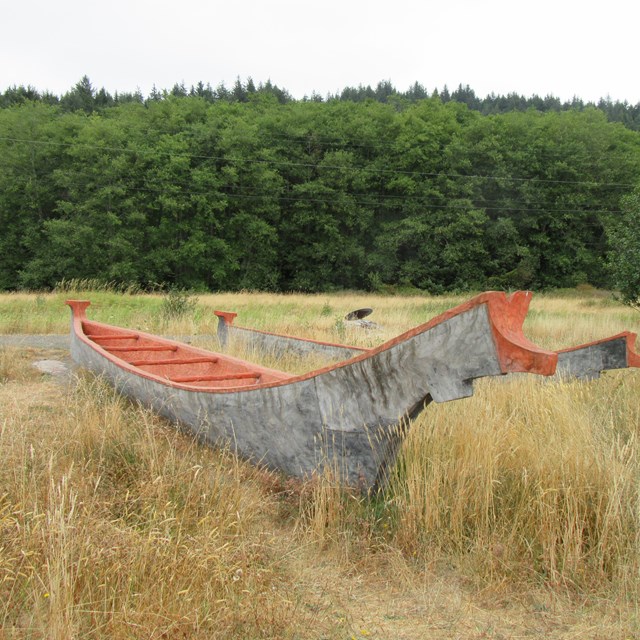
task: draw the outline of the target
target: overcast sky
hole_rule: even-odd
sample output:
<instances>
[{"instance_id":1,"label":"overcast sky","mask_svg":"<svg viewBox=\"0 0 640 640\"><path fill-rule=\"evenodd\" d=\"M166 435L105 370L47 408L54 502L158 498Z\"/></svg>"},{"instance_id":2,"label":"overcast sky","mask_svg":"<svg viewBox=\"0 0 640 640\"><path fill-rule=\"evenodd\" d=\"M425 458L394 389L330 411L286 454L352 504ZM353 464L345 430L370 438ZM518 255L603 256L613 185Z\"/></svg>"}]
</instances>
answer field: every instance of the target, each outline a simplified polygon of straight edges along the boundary
<instances>
[{"instance_id":1,"label":"overcast sky","mask_svg":"<svg viewBox=\"0 0 640 640\"><path fill-rule=\"evenodd\" d=\"M525 2L514 0L319 0L314 3L303 0L125 0L0 0L0 91L14 85L29 85L61 95L87 74L95 87L120 92L140 90L146 97L153 85L166 90L183 81L188 88L199 81L230 87L238 76L244 81L250 75L256 84L270 80L299 99L314 92L324 96L348 86L374 85L387 79L402 92L418 80L428 91L468 84L481 97L491 94L553 95L567 101L576 95L586 101L608 96L615 100L640 103L638 28L640 24L639 0L596 2L585 0L540 0Z\"/></svg>"}]
</instances>

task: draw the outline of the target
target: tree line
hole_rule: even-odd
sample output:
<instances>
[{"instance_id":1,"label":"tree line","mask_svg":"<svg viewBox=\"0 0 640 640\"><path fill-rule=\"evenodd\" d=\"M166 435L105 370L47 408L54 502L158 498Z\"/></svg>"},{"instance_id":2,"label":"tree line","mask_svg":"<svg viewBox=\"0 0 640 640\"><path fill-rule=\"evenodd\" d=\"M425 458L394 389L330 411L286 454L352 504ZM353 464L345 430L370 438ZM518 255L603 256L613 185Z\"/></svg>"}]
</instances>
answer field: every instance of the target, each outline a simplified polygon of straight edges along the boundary
<instances>
[{"instance_id":1,"label":"tree line","mask_svg":"<svg viewBox=\"0 0 640 640\"><path fill-rule=\"evenodd\" d=\"M445 85L442 89L434 88L430 93L421 83L416 82L405 91L398 91L390 81L381 81L375 87L362 85L355 87L346 87L339 92L325 96L316 93L303 97L302 101L328 102L337 101L360 102L373 100L384 103L392 103L399 109L429 97L438 98L444 103L452 101L467 105L471 109L486 115L528 110L555 111L582 110L596 108L604 113L610 122L619 122L633 130L640 130L640 103L632 104L627 101L613 100L608 96L600 98L597 102L587 102L576 96L569 101L562 101L553 95L539 96L526 96L513 92L504 95L492 93L481 99L470 86L461 84L452 91ZM270 95L283 104L295 101L289 92L269 81L256 85L250 77L244 83L238 78L232 87L227 88L223 82L215 87L201 81L187 88L184 83L177 83L170 89L159 90L154 86L146 98L140 91L111 94L103 88L95 91L89 78L85 75L71 90L60 96L47 92L41 92L30 86L15 86L7 88L0 96L0 109L30 101L39 101L49 104L57 104L66 110L82 110L90 112L128 102L144 103L174 97L199 97L209 102L219 101L246 102L258 95Z\"/></svg>"},{"instance_id":2,"label":"tree line","mask_svg":"<svg viewBox=\"0 0 640 640\"><path fill-rule=\"evenodd\" d=\"M435 293L466 289L571 287L583 283L607 287L616 285L616 245L627 229L640 172L640 134L595 106L551 109L528 108L488 113L442 95L400 96L294 100L278 86L238 82L224 99L204 85L155 93L151 96L112 96L83 79L61 99L24 88L2 102L0 124L0 290L50 288L63 279L93 278L148 287L161 283L198 290L233 290L314 291L413 287Z\"/></svg>"}]
</instances>

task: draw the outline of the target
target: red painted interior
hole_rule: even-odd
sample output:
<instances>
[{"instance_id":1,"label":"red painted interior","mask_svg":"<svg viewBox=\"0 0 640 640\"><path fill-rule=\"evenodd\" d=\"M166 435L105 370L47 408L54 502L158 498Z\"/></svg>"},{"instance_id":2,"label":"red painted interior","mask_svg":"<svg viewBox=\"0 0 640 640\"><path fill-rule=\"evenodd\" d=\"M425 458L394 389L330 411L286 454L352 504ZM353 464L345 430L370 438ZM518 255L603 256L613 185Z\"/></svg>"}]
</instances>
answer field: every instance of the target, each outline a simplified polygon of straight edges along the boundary
<instances>
[{"instance_id":1,"label":"red painted interior","mask_svg":"<svg viewBox=\"0 0 640 640\"><path fill-rule=\"evenodd\" d=\"M637 338L637 334L629 332L627 336L627 367L640 367L640 355L634 349L636 342Z\"/></svg>"},{"instance_id":2,"label":"red painted interior","mask_svg":"<svg viewBox=\"0 0 640 640\"><path fill-rule=\"evenodd\" d=\"M80 322L81 336L95 345L113 361L126 368L131 368L138 374L171 383L186 384L199 388L220 389L254 386L258 383L272 383L291 378L289 374L267 369L219 354L215 354L140 332L133 332L79 318ZM76 305L72 309L82 309Z\"/></svg>"}]
</instances>

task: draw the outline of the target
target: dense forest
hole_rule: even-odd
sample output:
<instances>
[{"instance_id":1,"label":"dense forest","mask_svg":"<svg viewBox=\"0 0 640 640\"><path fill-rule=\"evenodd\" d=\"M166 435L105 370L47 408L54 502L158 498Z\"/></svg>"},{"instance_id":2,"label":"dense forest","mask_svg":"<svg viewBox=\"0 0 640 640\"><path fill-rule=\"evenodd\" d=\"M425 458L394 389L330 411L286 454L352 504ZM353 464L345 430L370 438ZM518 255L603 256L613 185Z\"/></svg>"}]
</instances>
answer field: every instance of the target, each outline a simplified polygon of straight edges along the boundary
<instances>
[{"instance_id":1,"label":"dense forest","mask_svg":"<svg viewBox=\"0 0 640 640\"><path fill-rule=\"evenodd\" d=\"M114 95L94 89L86 76L62 98L20 86L7 89L0 97L0 290L51 288L63 279L90 278L155 288L160 284L199 290L303 290L419 288L434 293L464 289L572 287L582 283L618 288L628 261L617 247L637 247L637 232L629 227L637 218L640 177L640 107L603 100L597 105L516 96L477 98L470 88L429 93L418 84L401 94L388 83L342 91L340 95L295 100L277 85L237 81L233 88L177 85L170 91Z\"/></svg>"}]
</instances>

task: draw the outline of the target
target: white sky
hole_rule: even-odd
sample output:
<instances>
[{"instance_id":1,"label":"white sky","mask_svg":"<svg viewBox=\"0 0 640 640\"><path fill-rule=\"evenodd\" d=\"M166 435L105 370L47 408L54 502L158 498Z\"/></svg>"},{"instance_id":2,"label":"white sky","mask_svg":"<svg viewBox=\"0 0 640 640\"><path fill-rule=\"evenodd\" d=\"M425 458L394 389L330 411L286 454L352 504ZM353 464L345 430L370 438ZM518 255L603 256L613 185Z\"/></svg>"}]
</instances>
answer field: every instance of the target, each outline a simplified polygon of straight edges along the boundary
<instances>
[{"instance_id":1,"label":"white sky","mask_svg":"<svg viewBox=\"0 0 640 640\"><path fill-rule=\"evenodd\" d=\"M184 82L187 88L201 80L215 87L223 81L229 89L237 79L251 76L256 84L270 80L298 99L315 91L324 97L347 86L372 85L387 79L401 92L418 80L428 91L468 84L481 98L490 93L550 94L567 101L576 95L586 101L608 96L615 100L640 103L638 31L640 24L640 2L636 0L597 2L586 0L422 0L316 0L172 0L0 0L0 92L13 85L28 85L60 95L70 90L83 75L88 75L94 87L120 92L140 90L146 97L154 84L159 89L171 89L176 82Z\"/></svg>"}]
</instances>

